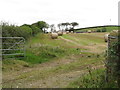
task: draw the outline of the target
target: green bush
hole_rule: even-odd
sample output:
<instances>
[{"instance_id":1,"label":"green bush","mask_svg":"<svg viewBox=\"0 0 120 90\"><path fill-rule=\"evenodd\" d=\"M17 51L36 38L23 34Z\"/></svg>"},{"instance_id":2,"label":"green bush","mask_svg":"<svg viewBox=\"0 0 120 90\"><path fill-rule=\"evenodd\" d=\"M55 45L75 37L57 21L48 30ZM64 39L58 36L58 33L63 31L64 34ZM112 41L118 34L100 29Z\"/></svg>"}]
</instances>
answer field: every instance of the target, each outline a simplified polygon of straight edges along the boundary
<instances>
[{"instance_id":1,"label":"green bush","mask_svg":"<svg viewBox=\"0 0 120 90\"><path fill-rule=\"evenodd\" d=\"M20 37L24 37L26 39L30 37L31 35L32 37L32 29L28 26L21 26L18 31L19 34L17 35Z\"/></svg>"},{"instance_id":2,"label":"green bush","mask_svg":"<svg viewBox=\"0 0 120 90\"><path fill-rule=\"evenodd\" d=\"M40 21L31 25L25 24L21 26L18 26L14 25L4 22L1 23L2 27L2 36L5 37L22 37L26 40L27 40L31 37L36 35L36 34L44 32L43 31L42 32L43 28L47 28L48 26L48 24L47 23L43 21ZM20 41L20 38L19 40L17 39L2 39L3 44L2 47L4 49L11 49L11 45L12 47L14 44L15 43ZM8 54L19 53L22 52L20 50L15 52L15 50L8 50L9 51L4 51L1 53L6 54L4 53ZM20 49L21 46L19 45L15 45L15 46L14 49ZM4 44L6 43L12 43L10 44Z\"/></svg>"},{"instance_id":3,"label":"green bush","mask_svg":"<svg viewBox=\"0 0 120 90\"><path fill-rule=\"evenodd\" d=\"M41 30L37 27L34 25L29 26L31 27L32 31L32 35L34 36L38 33L43 31Z\"/></svg>"},{"instance_id":4,"label":"green bush","mask_svg":"<svg viewBox=\"0 0 120 90\"><path fill-rule=\"evenodd\" d=\"M15 32L17 28L15 25L10 25L7 23L3 23L2 26L2 36L5 37L9 37L16 36L17 33Z\"/></svg>"},{"instance_id":5,"label":"green bush","mask_svg":"<svg viewBox=\"0 0 120 90\"><path fill-rule=\"evenodd\" d=\"M108 83L113 82L117 82L117 83L120 88L120 78L119 80L120 76L120 65L119 61L120 63L119 54L119 50L118 50L120 43L118 39L117 38L115 39L110 38L108 44L109 47L108 48L107 56L106 61L106 75L107 77L106 78L108 82ZM117 33L113 32L112 33L111 31L110 36L117 37L118 37Z\"/></svg>"},{"instance_id":6,"label":"green bush","mask_svg":"<svg viewBox=\"0 0 120 90\"><path fill-rule=\"evenodd\" d=\"M102 28L101 31L102 32L106 32L107 31L106 28Z\"/></svg>"},{"instance_id":7,"label":"green bush","mask_svg":"<svg viewBox=\"0 0 120 90\"><path fill-rule=\"evenodd\" d=\"M97 29L96 32L101 32L101 30L99 29Z\"/></svg>"},{"instance_id":8,"label":"green bush","mask_svg":"<svg viewBox=\"0 0 120 90\"><path fill-rule=\"evenodd\" d=\"M37 27L43 32L44 27L45 28L48 28L49 25L45 22L43 21L38 21L38 22L31 24Z\"/></svg>"}]
</instances>

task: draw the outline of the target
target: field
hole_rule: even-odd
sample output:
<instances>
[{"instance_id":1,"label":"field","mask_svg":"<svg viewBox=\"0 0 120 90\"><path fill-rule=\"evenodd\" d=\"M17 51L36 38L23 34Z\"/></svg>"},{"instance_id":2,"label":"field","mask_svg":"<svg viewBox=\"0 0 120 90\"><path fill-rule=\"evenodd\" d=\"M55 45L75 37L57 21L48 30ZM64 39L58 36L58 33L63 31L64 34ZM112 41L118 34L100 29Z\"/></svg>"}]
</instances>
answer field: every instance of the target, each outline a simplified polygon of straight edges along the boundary
<instances>
[{"instance_id":1,"label":"field","mask_svg":"<svg viewBox=\"0 0 120 90\"><path fill-rule=\"evenodd\" d=\"M90 27L79 29L76 30L76 32L87 32L89 30L94 31L101 32L101 30L105 29L105 32L111 32L113 30L118 30L118 26L113 26L115 25L111 26L102 26Z\"/></svg>"},{"instance_id":2,"label":"field","mask_svg":"<svg viewBox=\"0 0 120 90\"><path fill-rule=\"evenodd\" d=\"M51 39L49 34L38 34L34 37L30 38L26 43L26 57L24 58L15 58L12 60L7 60L7 59L3 61L3 68L2 66L3 72L3 88L61 88L72 87L70 88L78 87L76 88L82 87L101 87L99 83L100 81L101 80L98 81L97 86L94 85L90 86L86 84L82 81L80 80L84 80L85 77L91 73L93 73L94 74L92 79L96 79L95 75L99 77L104 74L105 70L104 64L105 60L105 52L107 48L107 43L104 42L104 35L107 33L81 33L79 34L75 33L73 34L66 34L62 36L60 36L55 40ZM96 82L91 82L94 83Z\"/></svg>"}]
</instances>

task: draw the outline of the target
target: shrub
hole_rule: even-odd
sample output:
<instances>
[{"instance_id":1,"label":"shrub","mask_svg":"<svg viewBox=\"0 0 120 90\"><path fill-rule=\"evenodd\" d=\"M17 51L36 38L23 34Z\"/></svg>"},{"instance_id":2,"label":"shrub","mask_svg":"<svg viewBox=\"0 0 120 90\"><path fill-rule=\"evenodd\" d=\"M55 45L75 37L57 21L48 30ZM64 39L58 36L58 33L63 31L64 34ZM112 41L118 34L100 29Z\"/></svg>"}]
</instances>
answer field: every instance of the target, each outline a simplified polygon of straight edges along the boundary
<instances>
[{"instance_id":1,"label":"shrub","mask_svg":"<svg viewBox=\"0 0 120 90\"><path fill-rule=\"evenodd\" d=\"M30 37L31 35L32 37L32 29L28 26L21 26L18 31L19 35L18 33L18 36L23 37L26 39Z\"/></svg>"},{"instance_id":2,"label":"shrub","mask_svg":"<svg viewBox=\"0 0 120 90\"><path fill-rule=\"evenodd\" d=\"M113 82L117 82L117 83L120 88L120 78L119 80L120 76L120 66L119 62L120 62L119 56L119 52L118 47L120 44L120 43L117 38L115 39L109 38L108 47L109 45L108 49L106 61L106 77L107 75L106 79L108 83ZM113 32L112 33L111 31L110 36L117 37L118 37L117 33Z\"/></svg>"},{"instance_id":3,"label":"shrub","mask_svg":"<svg viewBox=\"0 0 120 90\"><path fill-rule=\"evenodd\" d=\"M30 26L32 30L32 34L33 36L42 31L37 27L34 25L32 25Z\"/></svg>"},{"instance_id":4,"label":"shrub","mask_svg":"<svg viewBox=\"0 0 120 90\"><path fill-rule=\"evenodd\" d=\"M106 32L107 31L106 28L102 28L101 31L102 32Z\"/></svg>"},{"instance_id":5,"label":"shrub","mask_svg":"<svg viewBox=\"0 0 120 90\"><path fill-rule=\"evenodd\" d=\"M101 32L101 30L99 29L97 29L96 32Z\"/></svg>"}]
</instances>

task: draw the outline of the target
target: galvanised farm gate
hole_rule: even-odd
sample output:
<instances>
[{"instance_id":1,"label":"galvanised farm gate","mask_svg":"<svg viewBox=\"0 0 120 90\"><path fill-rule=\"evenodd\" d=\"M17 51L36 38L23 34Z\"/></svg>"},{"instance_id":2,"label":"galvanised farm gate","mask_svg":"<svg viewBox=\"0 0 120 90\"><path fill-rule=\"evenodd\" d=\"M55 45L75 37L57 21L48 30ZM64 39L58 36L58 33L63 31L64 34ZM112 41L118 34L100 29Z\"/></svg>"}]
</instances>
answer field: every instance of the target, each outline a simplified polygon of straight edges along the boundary
<instances>
[{"instance_id":1,"label":"galvanised farm gate","mask_svg":"<svg viewBox=\"0 0 120 90\"><path fill-rule=\"evenodd\" d=\"M7 56L18 56L16 55L21 56L25 56L25 39L22 37L0 37L1 41L2 39L2 43L0 43L0 44L2 47L1 49L0 47L0 52L3 52L1 53L0 54L0 56L4 56L2 57Z\"/></svg>"}]
</instances>

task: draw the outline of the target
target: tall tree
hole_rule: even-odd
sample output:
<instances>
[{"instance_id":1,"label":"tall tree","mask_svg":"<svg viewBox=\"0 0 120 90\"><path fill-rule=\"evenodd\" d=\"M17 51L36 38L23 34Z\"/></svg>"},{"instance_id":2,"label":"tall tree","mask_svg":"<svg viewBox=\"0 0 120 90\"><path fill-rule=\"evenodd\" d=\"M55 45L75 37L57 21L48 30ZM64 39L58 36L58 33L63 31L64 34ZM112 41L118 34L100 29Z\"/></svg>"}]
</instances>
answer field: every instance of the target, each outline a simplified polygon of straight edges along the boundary
<instances>
[{"instance_id":1,"label":"tall tree","mask_svg":"<svg viewBox=\"0 0 120 90\"><path fill-rule=\"evenodd\" d=\"M40 32L42 32L42 30L34 25L33 23L30 27L32 30L32 34L33 36Z\"/></svg>"},{"instance_id":2,"label":"tall tree","mask_svg":"<svg viewBox=\"0 0 120 90\"><path fill-rule=\"evenodd\" d=\"M67 30L69 30L68 27L70 24L71 23L67 22L65 23L66 29Z\"/></svg>"},{"instance_id":3,"label":"tall tree","mask_svg":"<svg viewBox=\"0 0 120 90\"><path fill-rule=\"evenodd\" d=\"M46 22L42 21L39 21L33 24L34 25L39 28L43 31L44 31L44 28L48 28L49 26Z\"/></svg>"},{"instance_id":4,"label":"tall tree","mask_svg":"<svg viewBox=\"0 0 120 90\"><path fill-rule=\"evenodd\" d=\"M61 27L62 26L65 31L66 29L66 23L61 23Z\"/></svg>"},{"instance_id":5,"label":"tall tree","mask_svg":"<svg viewBox=\"0 0 120 90\"><path fill-rule=\"evenodd\" d=\"M49 26L51 28L51 32L54 32L55 30L55 25L53 24Z\"/></svg>"},{"instance_id":6,"label":"tall tree","mask_svg":"<svg viewBox=\"0 0 120 90\"><path fill-rule=\"evenodd\" d=\"M73 30L75 28L73 27L80 25L76 22L72 22L71 24Z\"/></svg>"},{"instance_id":7,"label":"tall tree","mask_svg":"<svg viewBox=\"0 0 120 90\"><path fill-rule=\"evenodd\" d=\"M59 30L61 30L61 23L60 23L56 26L58 26Z\"/></svg>"}]
</instances>

